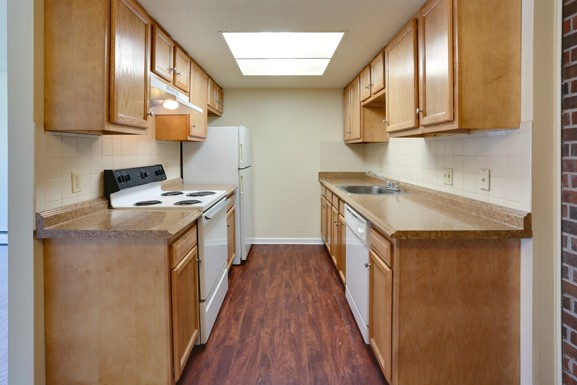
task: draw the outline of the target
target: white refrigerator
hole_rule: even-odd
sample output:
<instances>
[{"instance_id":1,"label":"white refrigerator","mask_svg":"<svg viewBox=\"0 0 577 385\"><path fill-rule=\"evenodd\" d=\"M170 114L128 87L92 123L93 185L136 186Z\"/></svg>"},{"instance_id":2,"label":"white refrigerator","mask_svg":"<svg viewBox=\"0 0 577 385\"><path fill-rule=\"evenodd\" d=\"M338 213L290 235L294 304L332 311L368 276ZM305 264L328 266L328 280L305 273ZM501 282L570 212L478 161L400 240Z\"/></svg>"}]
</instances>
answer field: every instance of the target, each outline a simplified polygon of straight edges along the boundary
<instances>
[{"instance_id":1,"label":"white refrigerator","mask_svg":"<svg viewBox=\"0 0 577 385\"><path fill-rule=\"evenodd\" d=\"M208 135L205 142L188 142L182 144L182 176L185 184L233 184L239 186L235 195L236 215L236 254L232 264L239 264L246 259L252 244L253 234L252 162L251 149L251 131L243 126L228 126L224 127L208 127Z\"/></svg>"}]
</instances>

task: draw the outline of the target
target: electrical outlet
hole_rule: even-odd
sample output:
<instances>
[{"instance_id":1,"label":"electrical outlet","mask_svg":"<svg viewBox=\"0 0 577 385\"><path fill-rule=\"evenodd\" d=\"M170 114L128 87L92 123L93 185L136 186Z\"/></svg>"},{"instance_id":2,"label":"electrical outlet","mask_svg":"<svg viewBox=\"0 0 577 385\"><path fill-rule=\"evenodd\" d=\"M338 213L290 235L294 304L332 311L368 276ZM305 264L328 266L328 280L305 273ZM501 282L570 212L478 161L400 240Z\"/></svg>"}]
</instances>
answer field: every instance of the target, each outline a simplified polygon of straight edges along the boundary
<instances>
[{"instance_id":1,"label":"electrical outlet","mask_svg":"<svg viewBox=\"0 0 577 385\"><path fill-rule=\"evenodd\" d=\"M71 175L71 181L72 189L72 193L77 193L81 191L80 178L80 174L77 172L72 172Z\"/></svg>"},{"instance_id":2,"label":"electrical outlet","mask_svg":"<svg viewBox=\"0 0 577 385\"><path fill-rule=\"evenodd\" d=\"M490 191L490 169L481 169L481 173L479 175L479 188L482 190L486 191Z\"/></svg>"},{"instance_id":3,"label":"electrical outlet","mask_svg":"<svg viewBox=\"0 0 577 385\"><path fill-rule=\"evenodd\" d=\"M443 182L445 185L449 185L452 186L453 184L453 170L454 169L445 167L443 173L443 178L444 178Z\"/></svg>"}]
</instances>

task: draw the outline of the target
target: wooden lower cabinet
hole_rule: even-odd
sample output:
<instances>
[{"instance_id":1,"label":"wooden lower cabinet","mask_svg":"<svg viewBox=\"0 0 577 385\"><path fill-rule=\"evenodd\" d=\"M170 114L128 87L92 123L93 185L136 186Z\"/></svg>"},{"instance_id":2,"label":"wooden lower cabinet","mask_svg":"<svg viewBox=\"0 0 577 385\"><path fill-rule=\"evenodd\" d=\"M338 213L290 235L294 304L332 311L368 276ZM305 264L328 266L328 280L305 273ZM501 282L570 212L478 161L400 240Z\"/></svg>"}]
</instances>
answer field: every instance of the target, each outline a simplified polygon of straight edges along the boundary
<instances>
[{"instance_id":1,"label":"wooden lower cabinet","mask_svg":"<svg viewBox=\"0 0 577 385\"><path fill-rule=\"evenodd\" d=\"M331 205L330 213L331 215L331 219L330 223L331 229L331 245L330 252L333 263L338 270L338 264L339 244L338 239L339 241L339 228L338 209Z\"/></svg>"},{"instance_id":2,"label":"wooden lower cabinet","mask_svg":"<svg viewBox=\"0 0 577 385\"><path fill-rule=\"evenodd\" d=\"M75 384L97 385L102 384L151 384L174 385L178 379L199 332L199 320L196 225L173 242L162 239L139 238L131 239L44 239L44 284L46 385Z\"/></svg>"},{"instance_id":3,"label":"wooden lower cabinet","mask_svg":"<svg viewBox=\"0 0 577 385\"><path fill-rule=\"evenodd\" d=\"M520 384L519 346L520 239L422 239L390 240L371 228L369 300L369 334L370 344L389 384L394 385Z\"/></svg>"},{"instance_id":4,"label":"wooden lower cabinet","mask_svg":"<svg viewBox=\"0 0 577 385\"><path fill-rule=\"evenodd\" d=\"M392 354L392 301L393 297L392 293L393 275L391 268L371 249L370 255L369 290L369 341L374 353L387 381L391 383L392 362L391 358Z\"/></svg>"},{"instance_id":5,"label":"wooden lower cabinet","mask_svg":"<svg viewBox=\"0 0 577 385\"><path fill-rule=\"evenodd\" d=\"M325 188L321 187L322 191L321 200L321 236L341 280L344 284L346 280L346 226L344 218L344 204L340 199Z\"/></svg>"},{"instance_id":6,"label":"wooden lower cabinet","mask_svg":"<svg viewBox=\"0 0 577 385\"><path fill-rule=\"evenodd\" d=\"M231 266L236 255L236 222L235 224L236 217L236 211L234 203L235 201L235 194L231 194L233 195L227 197L227 211L226 215L227 225L227 242L228 252L227 267L229 270Z\"/></svg>"},{"instance_id":7,"label":"wooden lower cabinet","mask_svg":"<svg viewBox=\"0 0 577 385\"><path fill-rule=\"evenodd\" d=\"M324 243L329 248L329 227L328 225L330 216L329 215L330 205L328 201L324 195L321 195L321 236Z\"/></svg>"}]
</instances>

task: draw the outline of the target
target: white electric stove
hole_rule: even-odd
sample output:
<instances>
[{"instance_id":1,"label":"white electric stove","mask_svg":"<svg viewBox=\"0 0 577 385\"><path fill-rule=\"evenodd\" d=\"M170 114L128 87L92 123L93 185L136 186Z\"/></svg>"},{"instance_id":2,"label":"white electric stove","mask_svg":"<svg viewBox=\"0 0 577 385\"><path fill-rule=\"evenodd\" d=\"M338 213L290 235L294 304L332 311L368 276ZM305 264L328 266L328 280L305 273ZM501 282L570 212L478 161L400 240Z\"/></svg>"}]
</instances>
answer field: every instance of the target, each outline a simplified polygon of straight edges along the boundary
<instances>
[{"instance_id":1,"label":"white electric stove","mask_svg":"<svg viewBox=\"0 0 577 385\"><path fill-rule=\"evenodd\" d=\"M162 165L157 165L124 169L104 170L104 180L105 194L109 201L109 206L114 209L184 209L191 208L202 209L203 213L198 222L198 243L199 258L198 263L200 304L195 304L200 306L200 344L206 343L217 317L218 313L228 289L227 250L227 235L225 190L172 190L168 191L161 188L162 181L167 179Z\"/></svg>"}]
</instances>

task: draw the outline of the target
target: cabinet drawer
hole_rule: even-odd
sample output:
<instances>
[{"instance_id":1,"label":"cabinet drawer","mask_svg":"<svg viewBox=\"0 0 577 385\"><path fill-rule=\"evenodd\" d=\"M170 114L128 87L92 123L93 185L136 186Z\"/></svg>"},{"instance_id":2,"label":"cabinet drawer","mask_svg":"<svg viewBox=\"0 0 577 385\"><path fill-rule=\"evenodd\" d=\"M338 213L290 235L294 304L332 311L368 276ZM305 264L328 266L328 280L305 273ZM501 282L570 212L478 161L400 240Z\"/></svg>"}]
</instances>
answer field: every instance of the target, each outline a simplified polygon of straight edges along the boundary
<instances>
[{"instance_id":1,"label":"cabinet drawer","mask_svg":"<svg viewBox=\"0 0 577 385\"><path fill-rule=\"evenodd\" d=\"M391 243L375 230L371 228L370 231L370 248L390 267L392 267Z\"/></svg>"},{"instance_id":2,"label":"cabinet drawer","mask_svg":"<svg viewBox=\"0 0 577 385\"><path fill-rule=\"evenodd\" d=\"M171 268L174 268L185 256L193 247L197 245L197 228L196 224L181 237L171 246Z\"/></svg>"}]
</instances>

